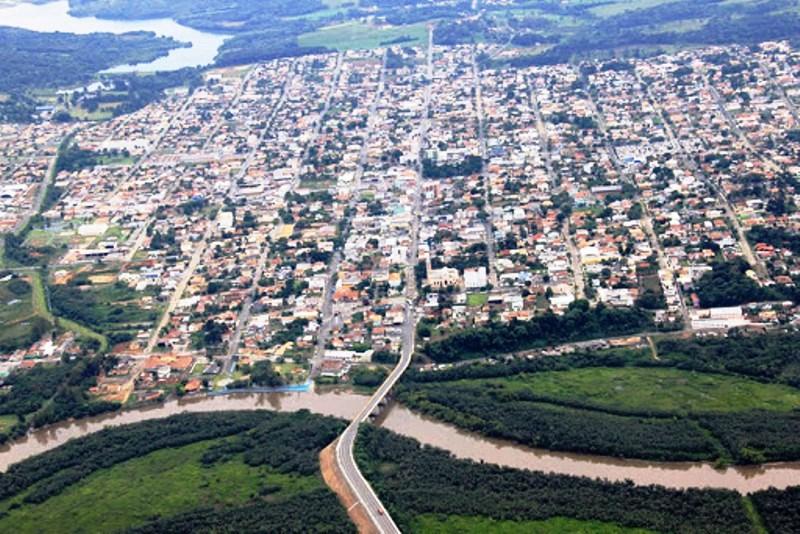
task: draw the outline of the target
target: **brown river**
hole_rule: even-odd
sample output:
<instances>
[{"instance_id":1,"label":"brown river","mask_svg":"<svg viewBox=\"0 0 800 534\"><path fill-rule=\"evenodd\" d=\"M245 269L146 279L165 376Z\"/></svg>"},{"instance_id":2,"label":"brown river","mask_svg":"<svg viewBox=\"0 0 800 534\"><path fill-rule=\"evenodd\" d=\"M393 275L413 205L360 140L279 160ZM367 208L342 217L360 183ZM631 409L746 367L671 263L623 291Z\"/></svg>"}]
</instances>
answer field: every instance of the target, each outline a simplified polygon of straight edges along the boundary
<instances>
[{"instance_id":1,"label":"brown river","mask_svg":"<svg viewBox=\"0 0 800 534\"><path fill-rule=\"evenodd\" d=\"M639 485L657 484L673 488L723 488L749 493L770 487L783 488L800 483L800 462L776 463L755 467L733 467L718 471L709 464L695 463L653 462L578 454L572 454L533 449L498 440L487 439L417 414L400 405L393 404L376 421L383 427L421 442L448 450L457 457L516 468L618 481L630 480ZM316 413L347 418L354 417L367 398L353 393L336 392L314 393L290 393L246 394L183 399L143 408L58 424L32 432L26 437L0 447L0 470L5 471L9 465L56 447L71 439L93 433L107 427L137 422L187 412L265 409L288 411L307 409Z\"/></svg>"}]
</instances>

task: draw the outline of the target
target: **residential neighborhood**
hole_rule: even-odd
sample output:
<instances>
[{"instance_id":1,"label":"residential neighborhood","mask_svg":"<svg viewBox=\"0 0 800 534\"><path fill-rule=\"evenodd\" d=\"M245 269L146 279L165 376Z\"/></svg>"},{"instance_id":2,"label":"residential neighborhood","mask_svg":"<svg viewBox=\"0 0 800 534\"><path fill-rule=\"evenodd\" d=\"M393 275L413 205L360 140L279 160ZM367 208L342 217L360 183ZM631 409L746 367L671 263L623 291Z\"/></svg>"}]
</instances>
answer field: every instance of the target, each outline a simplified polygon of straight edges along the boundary
<instances>
[{"instance_id":1,"label":"residential neighborhood","mask_svg":"<svg viewBox=\"0 0 800 534\"><path fill-rule=\"evenodd\" d=\"M800 53L785 42L767 42L756 48L709 47L637 59L495 69L485 58L516 53L493 45L434 47L430 67L424 49L401 46L281 59L249 66L209 70L200 87L172 89L168 97L133 113L100 123L12 125L0 126L1 167L0 226L25 237L11 252L49 267L39 275L55 316L50 324L76 324L28 343L5 344L0 361L2 373L107 345L115 365L102 374L93 394L124 403L209 391L349 383L356 369L389 367L403 350L405 329L415 329L419 344L467 328L529 321L546 314L565 315L578 306L644 310L652 320L652 332L726 332L732 328L769 329L797 322L798 192ZM713 279L726 269L749 291L732 296ZM23 266L11 262L8 277L36 284ZM76 342L90 332L97 345Z\"/></svg>"}]
</instances>

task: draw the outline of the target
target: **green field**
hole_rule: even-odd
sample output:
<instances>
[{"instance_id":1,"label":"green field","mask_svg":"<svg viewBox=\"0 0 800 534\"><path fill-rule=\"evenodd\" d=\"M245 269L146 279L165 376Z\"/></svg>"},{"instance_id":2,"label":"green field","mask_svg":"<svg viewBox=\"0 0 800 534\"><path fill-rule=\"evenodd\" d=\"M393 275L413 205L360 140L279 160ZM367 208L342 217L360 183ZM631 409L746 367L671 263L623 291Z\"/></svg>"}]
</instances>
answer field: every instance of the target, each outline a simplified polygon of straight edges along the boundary
<instances>
[{"instance_id":1,"label":"green field","mask_svg":"<svg viewBox=\"0 0 800 534\"><path fill-rule=\"evenodd\" d=\"M413 531L426 534L483 534L489 532L496 534L648 534L649 530L620 527L616 525L597 521L584 521L559 517L537 521L517 521L499 520L483 517L423 515L416 518Z\"/></svg>"},{"instance_id":2,"label":"green field","mask_svg":"<svg viewBox=\"0 0 800 534\"><path fill-rule=\"evenodd\" d=\"M34 342L52 326L52 316L47 312L41 285L37 283L37 272L32 275L14 279L0 284L0 350L11 351L21 348L25 348Z\"/></svg>"},{"instance_id":3,"label":"green field","mask_svg":"<svg viewBox=\"0 0 800 534\"><path fill-rule=\"evenodd\" d=\"M409 36L411 40L400 43L404 46L411 46L420 45L426 42L427 30L424 23L394 27L379 27L357 22L350 22L322 28L311 33L302 34L298 38L298 45L312 47L321 46L337 50L360 49L366 49L380 47L381 43L402 37Z\"/></svg>"},{"instance_id":4,"label":"green field","mask_svg":"<svg viewBox=\"0 0 800 534\"><path fill-rule=\"evenodd\" d=\"M0 433L4 433L8 431L13 425L17 423L18 419L15 415L2 415L0 418Z\"/></svg>"},{"instance_id":5,"label":"green field","mask_svg":"<svg viewBox=\"0 0 800 534\"><path fill-rule=\"evenodd\" d=\"M202 442L183 447L161 450L93 474L41 504L24 506L11 511L0 522L0 532L114 532L144 523L156 516L165 517L201 507L231 506L245 503L266 484L280 486L280 491L272 494L270 498L281 498L322 487L321 480L313 476L299 476L282 474L263 466L253 468L248 466L239 458L204 468L199 459L213 442Z\"/></svg>"},{"instance_id":6,"label":"green field","mask_svg":"<svg viewBox=\"0 0 800 534\"><path fill-rule=\"evenodd\" d=\"M800 390L786 386L762 383L752 380L728 376L692 372L669 368L630 368L586 368L564 371L530 374L486 381L512 391L524 390L556 400L583 403L599 407L625 411L640 411L644 408L661 412L680 413L733 412L758 409L787 411L800 407Z\"/></svg>"},{"instance_id":7,"label":"green field","mask_svg":"<svg viewBox=\"0 0 800 534\"><path fill-rule=\"evenodd\" d=\"M481 307L488 302L488 294L484 293L472 293L467 295L467 305L471 307Z\"/></svg>"},{"instance_id":8,"label":"green field","mask_svg":"<svg viewBox=\"0 0 800 534\"><path fill-rule=\"evenodd\" d=\"M148 532L252 531L252 525L263 525L262 532L276 531L277 525L285 525L286 531L299 531L297 524L331 524L331 532L348 532L344 510L336 506L335 497L325 488L318 466L318 452L340 432L344 422L305 414L243 414L231 412L218 414L192 414L120 427L78 439L54 450L13 465L6 474L0 474L0 531L17 533L58 532L80 533L123 532L147 525ZM299 514L305 501L311 509Z\"/></svg>"}]
</instances>

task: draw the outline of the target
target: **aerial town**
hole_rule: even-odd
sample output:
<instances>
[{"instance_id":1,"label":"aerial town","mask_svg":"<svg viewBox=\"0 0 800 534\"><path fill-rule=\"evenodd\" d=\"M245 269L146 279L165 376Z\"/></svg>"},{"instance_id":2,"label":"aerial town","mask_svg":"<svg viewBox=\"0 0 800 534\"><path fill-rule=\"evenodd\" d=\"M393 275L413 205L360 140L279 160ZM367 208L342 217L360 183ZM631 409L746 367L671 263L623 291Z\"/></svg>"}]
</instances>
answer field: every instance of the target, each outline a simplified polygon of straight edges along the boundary
<instances>
[{"instance_id":1,"label":"aerial town","mask_svg":"<svg viewBox=\"0 0 800 534\"><path fill-rule=\"evenodd\" d=\"M0 125L0 231L26 231L16 251L46 262L48 269L36 276L23 268L4 271L3 288L20 278L45 294L68 327L0 354L0 375L73 354L87 327L115 358L92 392L100 398L128 403L243 386L259 362L270 361L283 387L348 383L358 369L392 365L408 342L491 322L528 321L544 313L565 314L577 301L610 308L637 307L649 312L658 331L712 333L737 328L768 329L797 321L798 311L785 295L799 275L797 163L800 159L800 53L781 41L757 47L707 47L644 59L497 69L478 68L482 58L515 54L494 45L421 48L399 47L302 57L207 71L201 88L172 90L168 98L108 122ZM771 296L734 306L701 301L695 287L717 261L744 266L743 275ZM27 304L8 297L6 315Z\"/></svg>"}]
</instances>

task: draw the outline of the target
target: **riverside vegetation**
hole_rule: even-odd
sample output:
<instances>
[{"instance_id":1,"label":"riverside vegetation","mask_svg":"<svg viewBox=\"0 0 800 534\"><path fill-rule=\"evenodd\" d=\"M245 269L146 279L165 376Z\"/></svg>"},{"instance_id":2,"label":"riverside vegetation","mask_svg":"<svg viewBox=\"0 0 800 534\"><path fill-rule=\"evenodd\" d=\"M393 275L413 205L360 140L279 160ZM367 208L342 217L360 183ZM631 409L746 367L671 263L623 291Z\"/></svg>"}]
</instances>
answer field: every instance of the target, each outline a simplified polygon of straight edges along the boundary
<instances>
[{"instance_id":1,"label":"riverside vegetation","mask_svg":"<svg viewBox=\"0 0 800 534\"><path fill-rule=\"evenodd\" d=\"M657 486L635 486L631 483L610 483L563 475L553 475L458 460L444 450L421 445L415 441L372 426L363 429L357 442L357 459L363 472L403 532L477 532L481 528L503 528L502 532L605 532L610 533L633 532L752 533L760 527L758 514L762 514L769 532L791 532L796 526L795 510L800 502L800 493L796 488L785 491L771 490L754 494L751 499L727 490L672 490Z\"/></svg>"},{"instance_id":2,"label":"riverside vegetation","mask_svg":"<svg viewBox=\"0 0 800 534\"><path fill-rule=\"evenodd\" d=\"M536 448L656 460L702 460L744 464L800 459L800 445L795 438L800 428L800 380L797 374L799 333L766 336L693 340L663 340L658 345L660 360L653 360L649 352L619 350L464 366L436 372L411 371L405 378L397 394L400 401L421 412L487 436L508 439Z\"/></svg>"},{"instance_id":3,"label":"riverside vegetation","mask_svg":"<svg viewBox=\"0 0 800 534\"><path fill-rule=\"evenodd\" d=\"M19 463L0 476L0 531L15 532L114 532L122 530L137 532L241 531L288 532L355 532L333 493L326 489L319 472L318 453L342 431L346 422L301 411L293 414L256 411L186 414L101 431Z\"/></svg>"}]
</instances>

